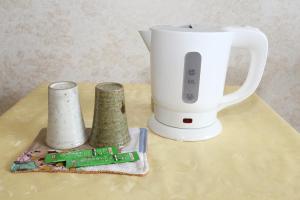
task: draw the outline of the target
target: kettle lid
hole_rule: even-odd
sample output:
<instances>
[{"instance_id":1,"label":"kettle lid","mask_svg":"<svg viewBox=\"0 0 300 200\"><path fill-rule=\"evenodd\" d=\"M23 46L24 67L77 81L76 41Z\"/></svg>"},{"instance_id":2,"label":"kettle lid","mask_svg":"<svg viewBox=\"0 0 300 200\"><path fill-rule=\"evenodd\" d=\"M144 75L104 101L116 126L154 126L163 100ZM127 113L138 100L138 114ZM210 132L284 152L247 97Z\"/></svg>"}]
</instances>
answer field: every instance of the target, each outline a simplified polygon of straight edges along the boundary
<instances>
[{"instance_id":1,"label":"kettle lid","mask_svg":"<svg viewBox=\"0 0 300 200\"><path fill-rule=\"evenodd\" d=\"M190 24L187 25L179 26L164 25L160 25L156 26L150 28L151 30L162 31L186 32L222 32L226 31L222 29L217 27L209 26L194 26Z\"/></svg>"}]
</instances>

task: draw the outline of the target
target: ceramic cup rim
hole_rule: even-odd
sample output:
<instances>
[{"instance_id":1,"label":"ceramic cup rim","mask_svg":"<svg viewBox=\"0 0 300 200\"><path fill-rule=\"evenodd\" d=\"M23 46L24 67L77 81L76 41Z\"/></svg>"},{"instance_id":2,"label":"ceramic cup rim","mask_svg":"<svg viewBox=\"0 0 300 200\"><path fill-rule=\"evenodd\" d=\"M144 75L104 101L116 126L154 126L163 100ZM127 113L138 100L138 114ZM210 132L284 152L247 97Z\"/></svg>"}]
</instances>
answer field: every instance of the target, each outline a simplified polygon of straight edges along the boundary
<instances>
[{"instance_id":1,"label":"ceramic cup rim","mask_svg":"<svg viewBox=\"0 0 300 200\"><path fill-rule=\"evenodd\" d=\"M48 88L52 90L67 90L72 89L77 87L77 83L76 83L72 81L56 81L58 82L53 82L50 84L49 84Z\"/></svg>"},{"instance_id":2,"label":"ceramic cup rim","mask_svg":"<svg viewBox=\"0 0 300 200\"><path fill-rule=\"evenodd\" d=\"M100 90L104 92L119 92L124 90L124 88L122 84L121 83L113 82L102 82L104 83L100 83L96 85L96 89ZM114 89L112 90L108 90L102 87L106 85L115 85L119 87L119 88Z\"/></svg>"}]
</instances>

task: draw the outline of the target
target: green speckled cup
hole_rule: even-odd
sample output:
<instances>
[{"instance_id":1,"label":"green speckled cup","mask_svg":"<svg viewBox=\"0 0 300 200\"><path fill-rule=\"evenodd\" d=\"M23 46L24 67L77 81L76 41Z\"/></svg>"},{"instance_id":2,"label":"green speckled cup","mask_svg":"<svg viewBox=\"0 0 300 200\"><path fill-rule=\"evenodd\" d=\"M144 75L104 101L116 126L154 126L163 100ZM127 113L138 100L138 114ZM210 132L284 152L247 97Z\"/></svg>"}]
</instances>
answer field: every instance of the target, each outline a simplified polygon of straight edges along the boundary
<instances>
[{"instance_id":1,"label":"green speckled cup","mask_svg":"<svg viewBox=\"0 0 300 200\"><path fill-rule=\"evenodd\" d=\"M125 104L124 89L121 84L117 83L107 82L109 83L101 83L96 85L95 92L95 100L94 113L93 124L90 138L89 142L91 146L95 147L112 146L120 147L121 146L126 146L130 142L130 138L128 130L127 119L125 111Z\"/></svg>"}]
</instances>

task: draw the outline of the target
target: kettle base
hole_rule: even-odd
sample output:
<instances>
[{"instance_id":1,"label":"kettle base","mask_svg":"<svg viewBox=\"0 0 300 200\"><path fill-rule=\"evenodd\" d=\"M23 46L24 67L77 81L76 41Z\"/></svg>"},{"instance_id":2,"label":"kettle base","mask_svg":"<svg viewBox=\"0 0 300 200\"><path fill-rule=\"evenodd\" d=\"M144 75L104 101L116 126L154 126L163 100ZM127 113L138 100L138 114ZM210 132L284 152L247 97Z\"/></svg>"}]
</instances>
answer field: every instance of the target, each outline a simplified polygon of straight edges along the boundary
<instances>
[{"instance_id":1,"label":"kettle base","mask_svg":"<svg viewBox=\"0 0 300 200\"><path fill-rule=\"evenodd\" d=\"M179 128L173 127L163 124L156 120L156 119L153 114L149 119L148 124L149 128L156 134L161 136L167 138L180 141L195 141L206 140L212 138L216 136L221 132L222 128L222 126L219 120L209 126L197 129L198 128Z\"/></svg>"}]
</instances>

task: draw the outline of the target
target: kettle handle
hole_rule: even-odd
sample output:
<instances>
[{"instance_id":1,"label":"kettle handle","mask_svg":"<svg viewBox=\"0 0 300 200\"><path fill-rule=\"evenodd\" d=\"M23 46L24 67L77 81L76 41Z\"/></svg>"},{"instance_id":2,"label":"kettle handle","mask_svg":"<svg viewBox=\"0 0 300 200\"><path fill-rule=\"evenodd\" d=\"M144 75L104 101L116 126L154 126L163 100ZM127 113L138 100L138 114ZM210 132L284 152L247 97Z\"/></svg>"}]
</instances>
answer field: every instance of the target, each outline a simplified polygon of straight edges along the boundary
<instances>
[{"instance_id":1,"label":"kettle handle","mask_svg":"<svg viewBox=\"0 0 300 200\"><path fill-rule=\"evenodd\" d=\"M245 81L241 87L236 91L232 93L223 96L219 105L218 110L220 110L224 108L240 102L244 100L255 92L261 80L264 70L266 63L268 51L268 41L266 35L257 28L247 27L227 27L224 31L234 32L233 42L232 46L235 47L245 48L249 50L251 58L250 65L247 77Z\"/></svg>"}]
</instances>

